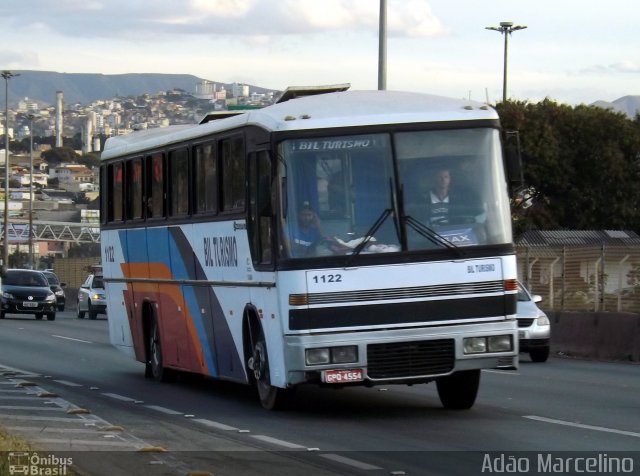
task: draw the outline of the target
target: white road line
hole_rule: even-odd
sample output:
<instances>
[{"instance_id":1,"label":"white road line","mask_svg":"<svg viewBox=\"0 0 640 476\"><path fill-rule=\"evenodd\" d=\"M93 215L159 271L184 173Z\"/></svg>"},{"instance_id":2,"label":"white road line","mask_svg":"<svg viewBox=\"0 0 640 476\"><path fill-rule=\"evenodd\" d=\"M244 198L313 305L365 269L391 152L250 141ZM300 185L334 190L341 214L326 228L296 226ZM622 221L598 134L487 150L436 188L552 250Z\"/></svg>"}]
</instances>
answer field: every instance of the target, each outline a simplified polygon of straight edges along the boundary
<instances>
[{"instance_id":1,"label":"white road line","mask_svg":"<svg viewBox=\"0 0 640 476\"><path fill-rule=\"evenodd\" d=\"M118 394L110 393L102 393L102 395L119 400L129 402L133 402L137 401L135 399L124 396Z\"/></svg>"},{"instance_id":2,"label":"white road line","mask_svg":"<svg viewBox=\"0 0 640 476\"><path fill-rule=\"evenodd\" d=\"M3 365L1 366L0 367L0 371L1 371L8 372L6 371L17 373L15 374L20 374L20 376L31 376L29 377L39 376L40 374L30 372L23 370Z\"/></svg>"},{"instance_id":3,"label":"white road line","mask_svg":"<svg viewBox=\"0 0 640 476\"><path fill-rule=\"evenodd\" d=\"M366 470L381 470L382 468L349 458L334 454L321 454L320 456L324 458L354 467L359 469Z\"/></svg>"},{"instance_id":4,"label":"white road line","mask_svg":"<svg viewBox=\"0 0 640 476\"><path fill-rule=\"evenodd\" d=\"M76 417L78 416L67 417L69 418L61 417L56 417L34 416L23 415L7 414L0 414L0 418L10 420L40 421L57 422L67 422L83 424L87 423L87 420Z\"/></svg>"},{"instance_id":5,"label":"white road line","mask_svg":"<svg viewBox=\"0 0 640 476\"><path fill-rule=\"evenodd\" d=\"M524 416L524 418L539 421L555 424L585 429L605 432L612 433L640 438L640 433L597 426L588 425L565 421L536 416L530 415L532 416Z\"/></svg>"},{"instance_id":6,"label":"white road line","mask_svg":"<svg viewBox=\"0 0 640 476\"><path fill-rule=\"evenodd\" d=\"M307 447L282 440L267 436L263 435L251 435L251 437L262 441L276 445L281 446L292 449L304 449Z\"/></svg>"},{"instance_id":7,"label":"white road line","mask_svg":"<svg viewBox=\"0 0 640 476\"><path fill-rule=\"evenodd\" d=\"M73 387L80 387L83 385L72 382L64 380L54 380L54 382L60 383L60 384Z\"/></svg>"},{"instance_id":8,"label":"white road line","mask_svg":"<svg viewBox=\"0 0 640 476\"><path fill-rule=\"evenodd\" d=\"M89 344L93 343L93 342L80 339L63 336L57 335L52 335L52 337L79 342L85 343L89 343Z\"/></svg>"},{"instance_id":9,"label":"white road line","mask_svg":"<svg viewBox=\"0 0 640 476\"><path fill-rule=\"evenodd\" d=\"M236 431L239 429L237 428L220 423L213 421L205 419L194 419L193 421L204 425L210 427L221 430L230 431Z\"/></svg>"},{"instance_id":10,"label":"white road line","mask_svg":"<svg viewBox=\"0 0 640 476\"><path fill-rule=\"evenodd\" d=\"M159 406L151 405L145 405L146 408L149 408L166 414L173 415L182 415L182 413L174 410Z\"/></svg>"},{"instance_id":11,"label":"white road line","mask_svg":"<svg viewBox=\"0 0 640 476\"><path fill-rule=\"evenodd\" d=\"M129 441L106 441L86 440L62 438L36 438L32 440L35 443L47 444L70 445L73 447L81 445L89 446L118 447L134 447L133 443Z\"/></svg>"},{"instance_id":12,"label":"white road line","mask_svg":"<svg viewBox=\"0 0 640 476\"><path fill-rule=\"evenodd\" d=\"M89 434L94 435L98 434L103 435L106 433L97 433L100 431L94 428L90 429L71 428L53 427L45 427L43 428L39 426L5 426L4 429L11 431L31 433L58 433L81 434Z\"/></svg>"},{"instance_id":13,"label":"white road line","mask_svg":"<svg viewBox=\"0 0 640 476\"><path fill-rule=\"evenodd\" d=\"M34 395L32 396L0 396L0 400L26 400L39 401L43 400L41 398ZM25 392L20 392L23 393Z\"/></svg>"},{"instance_id":14,"label":"white road line","mask_svg":"<svg viewBox=\"0 0 640 476\"><path fill-rule=\"evenodd\" d=\"M55 408L39 406L18 406L4 405L0 405L0 410L14 410L37 411L54 411L61 412L65 410L61 408Z\"/></svg>"}]
</instances>

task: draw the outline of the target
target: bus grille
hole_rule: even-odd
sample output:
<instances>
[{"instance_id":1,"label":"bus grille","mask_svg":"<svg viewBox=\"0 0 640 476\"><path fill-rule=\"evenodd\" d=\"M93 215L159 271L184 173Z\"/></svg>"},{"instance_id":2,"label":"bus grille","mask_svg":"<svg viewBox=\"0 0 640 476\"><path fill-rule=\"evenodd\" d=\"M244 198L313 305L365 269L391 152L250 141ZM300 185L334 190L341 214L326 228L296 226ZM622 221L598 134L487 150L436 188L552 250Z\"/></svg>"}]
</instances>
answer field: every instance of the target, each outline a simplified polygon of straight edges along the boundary
<instances>
[{"instance_id":1,"label":"bus grille","mask_svg":"<svg viewBox=\"0 0 640 476\"><path fill-rule=\"evenodd\" d=\"M413 377L416 377L447 373L454 369L455 351L455 343L453 339L434 340L367 345L368 377L374 380Z\"/></svg>"}]
</instances>

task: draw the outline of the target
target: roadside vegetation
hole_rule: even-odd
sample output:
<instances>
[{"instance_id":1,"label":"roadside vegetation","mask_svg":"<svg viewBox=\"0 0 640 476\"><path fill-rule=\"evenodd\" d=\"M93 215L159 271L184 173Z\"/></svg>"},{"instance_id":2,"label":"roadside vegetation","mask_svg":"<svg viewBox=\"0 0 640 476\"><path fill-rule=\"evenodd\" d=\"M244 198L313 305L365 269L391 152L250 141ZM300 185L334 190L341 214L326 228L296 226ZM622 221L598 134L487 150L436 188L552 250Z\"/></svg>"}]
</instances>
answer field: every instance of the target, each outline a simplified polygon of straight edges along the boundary
<instances>
[{"instance_id":1,"label":"roadside vegetation","mask_svg":"<svg viewBox=\"0 0 640 476\"><path fill-rule=\"evenodd\" d=\"M546 230L556 229L579 230L628 230L640 232L640 186L640 114L633 119L624 114L588 105L568 106L546 99L537 103L522 101L507 101L496 106L504 131L517 131L522 154L525 187L517 203L526 206L513 208L515 238L522 232L533 229Z\"/></svg>"}]
</instances>

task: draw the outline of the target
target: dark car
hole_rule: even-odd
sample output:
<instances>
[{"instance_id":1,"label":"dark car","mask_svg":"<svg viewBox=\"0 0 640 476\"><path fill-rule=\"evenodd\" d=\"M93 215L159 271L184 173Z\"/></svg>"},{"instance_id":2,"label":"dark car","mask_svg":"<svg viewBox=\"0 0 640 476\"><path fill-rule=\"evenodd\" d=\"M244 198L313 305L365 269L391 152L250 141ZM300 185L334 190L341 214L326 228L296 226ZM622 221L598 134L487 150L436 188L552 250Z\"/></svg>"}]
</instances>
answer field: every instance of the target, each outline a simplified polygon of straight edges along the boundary
<instances>
[{"instance_id":1,"label":"dark car","mask_svg":"<svg viewBox=\"0 0 640 476\"><path fill-rule=\"evenodd\" d=\"M57 308L58 311L64 311L66 302L66 298L65 293L63 288L66 286L66 283L60 281L56 274L54 272L46 270L43 273L47 279L51 290L53 291L56 296Z\"/></svg>"},{"instance_id":2,"label":"dark car","mask_svg":"<svg viewBox=\"0 0 640 476\"><path fill-rule=\"evenodd\" d=\"M54 320L56 316L56 309L57 307L56 296L50 288L46 277L41 271L17 269L9 269L4 277L2 277L2 285L0 318L4 318L6 313L23 314L34 314L37 319L42 319L44 315L50 320Z\"/></svg>"}]
</instances>

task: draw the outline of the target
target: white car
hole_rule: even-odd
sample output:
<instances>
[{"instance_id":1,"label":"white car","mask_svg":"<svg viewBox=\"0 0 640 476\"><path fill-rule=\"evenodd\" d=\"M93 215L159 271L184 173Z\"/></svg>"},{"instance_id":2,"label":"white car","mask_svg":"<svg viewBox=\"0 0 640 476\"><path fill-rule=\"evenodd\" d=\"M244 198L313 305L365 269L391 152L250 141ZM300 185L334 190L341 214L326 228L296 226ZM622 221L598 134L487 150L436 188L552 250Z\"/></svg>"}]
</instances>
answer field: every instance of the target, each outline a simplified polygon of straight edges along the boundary
<instances>
[{"instance_id":1,"label":"white car","mask_svg":"<svg viewBox=\"0 0 640 476\"><path fill-rule=\"evenodd\" d=\"M546 362L550 353L550 322L547 315L535 304L543 299L538 295L531 295L524 285L518 282L518 291L517 314L520 352L529 352L532 361L537 362Z\"/></svg>"},{"instance_id":2,"label":"white car","mask_svg":"<svg viewBox=\"0 0 640 476\"><path fill-rule=\"evenodd\" d=\"M77 313L77 318L83 318L87 312L89 319L96 319L98 314L106 314L106 298L103 279L102 275L90 274L78 290Z\"/></svg>"}]
</instances>

